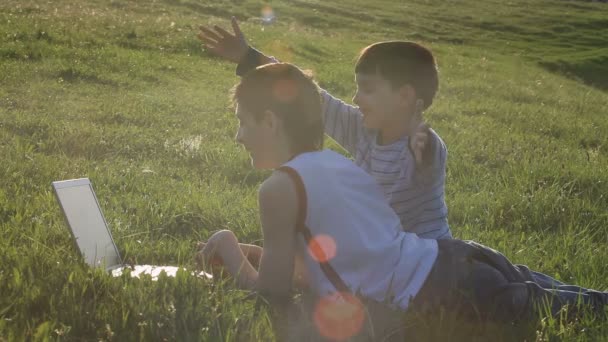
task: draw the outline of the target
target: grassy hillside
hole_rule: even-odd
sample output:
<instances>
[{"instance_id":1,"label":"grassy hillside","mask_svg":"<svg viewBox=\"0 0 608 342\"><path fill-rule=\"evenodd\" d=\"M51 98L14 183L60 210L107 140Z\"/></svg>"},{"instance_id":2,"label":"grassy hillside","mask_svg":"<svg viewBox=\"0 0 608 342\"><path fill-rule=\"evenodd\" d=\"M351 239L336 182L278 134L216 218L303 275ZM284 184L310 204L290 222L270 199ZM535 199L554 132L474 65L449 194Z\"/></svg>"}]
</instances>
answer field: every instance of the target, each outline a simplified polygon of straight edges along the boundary
<instances>
[{"instance_id":1,"label":"grassy hillside","mask_svg":"<svg viewBox=\"0 0 608 342\"><path fill-rule=\"evenodd\" d=\"M456 237L476 240L504 252L513 261L573 283L608 291L608 125L605 114L608 107L608 3L576 1L415 0L411 1L299 0L269 2L278 18L272 25L263 25L258 16L266 2L254 0L76 1L59 0L51 2L4 0L0 8L0 188L0 340L265 340L272 336L265 309L256 314L251 301L227 284L208 284L183 272L176 279L162 278L156 283L148 279L112 278L81 263L50 187L52 180L90 177L121 253L129 263L192 266L193 244L218 229L234 229L243 241L260 243L255 190L267 173L251 170L246 154L233 141L236 124L226 93L237 80L233 67L202 52L195 36L197 24L214 23L226 25L230 15L236 15L253 45L282 59L312 70L323 87L348 100L354 94L353 63L359 49L377 40L412 39L432 47L440 66L440 94L426 118L449 146L447 200L450 224ZM592 341L608 339L607 323L592 320L567 324L548 318L527 339ZM449 336L449 322L426 332L439 339Z\"/></svg>"}]
</instances>

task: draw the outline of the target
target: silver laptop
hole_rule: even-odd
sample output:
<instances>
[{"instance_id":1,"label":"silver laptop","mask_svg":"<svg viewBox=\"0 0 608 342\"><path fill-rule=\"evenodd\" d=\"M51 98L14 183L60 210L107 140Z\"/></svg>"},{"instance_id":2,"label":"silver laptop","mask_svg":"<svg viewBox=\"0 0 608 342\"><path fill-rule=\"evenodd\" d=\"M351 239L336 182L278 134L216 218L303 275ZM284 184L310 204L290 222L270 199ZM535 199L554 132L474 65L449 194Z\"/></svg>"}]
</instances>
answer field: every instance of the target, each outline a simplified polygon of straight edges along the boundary
<instances>
[{"instance_id":1,"label":"silver laptop","mask_svg":"<svg viewBox=\"0 0 608 342\"><path fill-rule=\"evenodd\" d=\"M113 275L118 277L127 268L131 269L131 275L137 277L143 274L149 274L155 280L163 271L169 276L175 276L180 267L172 266L136 265L124 265L113 239L106 221L103 215L91 183L88 178L70 180L58 181L52 183L54 191L76 244L83 256L87 264L93 267L103 267ZM204 272L196 273L196 275L211 279L211 275Z\"/></svg>"}]
</instances>

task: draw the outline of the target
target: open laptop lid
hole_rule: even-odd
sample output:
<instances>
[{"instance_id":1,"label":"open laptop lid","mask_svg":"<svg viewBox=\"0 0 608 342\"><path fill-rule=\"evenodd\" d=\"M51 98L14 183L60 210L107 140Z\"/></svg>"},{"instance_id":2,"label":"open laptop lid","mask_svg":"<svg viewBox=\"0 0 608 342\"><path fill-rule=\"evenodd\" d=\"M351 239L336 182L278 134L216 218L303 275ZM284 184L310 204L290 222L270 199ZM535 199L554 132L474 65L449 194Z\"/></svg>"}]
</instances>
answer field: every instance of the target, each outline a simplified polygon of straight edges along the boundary
<instances>
[{"instance_id":1,"label":"open laptop lid","mask_svg":"<svg viewBox=\"0 0 608 342\"><path fill-rule=\"evenodd\" d=\"M90 181L87 177L81 179L77 179L53 182L52 185L73 237L87 264L93 267L104 267L107 269L112 269L122 265L122 261L98 202Z\"/></svg>"}]
</instances>

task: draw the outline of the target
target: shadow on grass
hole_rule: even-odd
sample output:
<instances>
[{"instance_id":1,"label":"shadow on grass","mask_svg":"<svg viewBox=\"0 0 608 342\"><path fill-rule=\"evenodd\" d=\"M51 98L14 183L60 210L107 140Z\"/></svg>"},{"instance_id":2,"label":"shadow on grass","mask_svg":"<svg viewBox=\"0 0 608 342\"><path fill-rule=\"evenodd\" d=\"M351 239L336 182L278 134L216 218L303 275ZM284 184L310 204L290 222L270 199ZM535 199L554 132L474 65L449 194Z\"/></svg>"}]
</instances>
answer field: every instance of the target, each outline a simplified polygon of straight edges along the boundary
<instances>
[{"instance_id":1,"label":"shadow on grass","mask_svg":"<svg viewBox=\"0 0 608 342\"><path fill-rule=\"evenodd\" d=\"M539 65L551 72L559 74L582 82L587 85L594 87L603 91L608 91L608 55L576 62L565 61L561 60L548 62L539 62Z\"/></svg>"},{"instance_id":2,"label":"shadow on grass","mask_svg":"<svg viewBox=\"0 0 608 342\"><path fill-rule=\"evenodd\" d=\"M55 76L69 83L74 83L79 81L84 82L110 86L114 87L118 87L118 83L112 80L105 79L91 70L81 70L77 68L73 67L69 67L64 69L57 72Z\"/></svg>"}]
</instances>

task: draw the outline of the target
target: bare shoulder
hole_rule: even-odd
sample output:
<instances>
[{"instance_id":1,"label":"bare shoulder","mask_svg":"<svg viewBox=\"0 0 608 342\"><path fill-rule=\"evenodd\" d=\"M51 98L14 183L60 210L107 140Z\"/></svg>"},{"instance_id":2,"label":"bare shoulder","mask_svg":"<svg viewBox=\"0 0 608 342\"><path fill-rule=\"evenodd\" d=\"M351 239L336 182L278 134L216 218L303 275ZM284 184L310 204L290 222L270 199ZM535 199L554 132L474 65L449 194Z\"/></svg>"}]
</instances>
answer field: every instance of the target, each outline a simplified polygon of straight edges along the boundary
<instances>
[{"instance_id":1,"label":"bare shoulder","mask_svg":"<svg viewBox=\"0 0 608 342\"><path fill-rule=\"evenodd\" d=\"M276 210L287 211L285 213L294 212L294 214L297 207L297 200L295 187L290 177L287 173L280 171L274 171L270 177L264 181L260 187L258 192L260 208L262 212L269 210Z\"/></svg>"}]
</instances>

